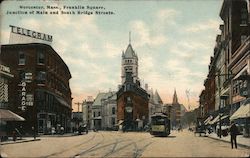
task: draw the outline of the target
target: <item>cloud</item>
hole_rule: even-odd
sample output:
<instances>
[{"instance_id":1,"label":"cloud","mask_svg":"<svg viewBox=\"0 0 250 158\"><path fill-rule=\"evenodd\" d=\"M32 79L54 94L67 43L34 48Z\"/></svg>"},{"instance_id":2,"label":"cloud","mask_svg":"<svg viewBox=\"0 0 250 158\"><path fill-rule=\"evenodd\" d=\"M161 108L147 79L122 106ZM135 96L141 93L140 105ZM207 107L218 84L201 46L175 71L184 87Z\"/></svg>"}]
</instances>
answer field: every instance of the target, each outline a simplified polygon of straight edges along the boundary
<instances>
[{"instance_id":1,"label":"cloud","mask_svg":"<svg viewBox=\"0 0 250 158\"><path fill-rule=\"evenodd\" d=\"M209 19L209 20L197 23L192 24L188 26L183 29L185 31L183 32L196 33L203 31L212 30L219 30L220 22L217 20Z\"/></svg>"},{"instance_id":2,"label":"cloud","mask_svg":"<svg viewBox=\"0 0 250 158\"><path fill-rule=\"evenodd\" d=\"M168 24L172 25L176 24L175 19L175 18L181 14L180 12L174 9L166 8L164 9L160 9L162 10L157 11L156 16L157 21L157 25L165 25L167 24L170 25Z\"/></svg>"},{"instance_id":3,"label":"cloud","mask_svg":"<svg viewBox=\"0 0 250 158\"><path fill-rule=\"evenodd\" d=\"M151 46L153 47L162 45L167 42L167 38L162 34L158 34L152 31L152 29L150 25L146 25L145 22L138 20L136 21L132 21L130 24L131 30L133 30L135 38L136 43L135 44L136 47L141 47L147 45Z\"/></svg>"}]
</instances>

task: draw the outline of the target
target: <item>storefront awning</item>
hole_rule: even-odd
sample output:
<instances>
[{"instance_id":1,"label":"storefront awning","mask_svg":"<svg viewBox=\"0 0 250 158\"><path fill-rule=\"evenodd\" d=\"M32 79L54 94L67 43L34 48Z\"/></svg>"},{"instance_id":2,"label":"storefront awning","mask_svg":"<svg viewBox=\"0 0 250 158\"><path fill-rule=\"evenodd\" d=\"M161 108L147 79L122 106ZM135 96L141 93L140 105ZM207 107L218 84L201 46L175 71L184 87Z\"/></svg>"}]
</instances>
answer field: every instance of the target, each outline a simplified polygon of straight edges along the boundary
<instances>
[{"instance_id":1,"label":"storefront awning","mask_svg":"<svg viewBox=\"0 0 250 158\"><path fill-rule=\"evenodd\" d=\"M63 99L57 96L55 96L55 97L59 103L67 107L70 107L70 105Z\"/></svg>"},{"instance_id":2,"label":"storefront awning","mask_svg":"<svg viewBox=\"0 0 250 158\"><path fill-rule=\"evenodd\" d=\"M123 120L120 120L118 124L114 125L117 126L121 125L125 122Z\"/></svg>"},{"instance_id":3,"label":"storefront awning","mask_svg":"<svg viewBox=\"0 0 250 158\"><path fill-rule=\"evenodd\" d=\"M221 117L221 120L223 120L229 117L229 115L225 115Z\"/></svg>"},{"instance_id":4,"label":"storefront awning","mask_svg":"<svg viewBox=\"0 0 250 158\"><path fill-rule=\"evenodd\" d=\"M239 109L230 117L230 120L233 120L241 118L246 118L250 117L250 103L248 102L245 104L241 105Z\"/></svg>"},{"instance_id":5,"label":"storefront awning","mask_svg":"<svg viewBox=\"0 0 250 158\"><path fill-rule=\"evenodd\" d=\"M3 121L24 121L26 120L22 117L14 113L9 110L5 109L0 109L0 120Z\"/></svg>"},{"instance_id":6,"label":"storefront awning","mask_svg":"<svg viewBox=\"0 0 250 158\"><path fill-rule=\"evenodd\" d=\"M208 123L212 118L212 116L209 116L204 122L205 125L209 124Z\"/></svg>"},{"instance_id":7,"label":"storefront awning","mask_svg":"<svg viewBox=\"0 0 250 158\"><path fill-rule=\"evenodd\" d=\"M208 123L211 125L217 122L218 121L220 116L218 114L213 120Z\"/></svg>"}]
</instances>

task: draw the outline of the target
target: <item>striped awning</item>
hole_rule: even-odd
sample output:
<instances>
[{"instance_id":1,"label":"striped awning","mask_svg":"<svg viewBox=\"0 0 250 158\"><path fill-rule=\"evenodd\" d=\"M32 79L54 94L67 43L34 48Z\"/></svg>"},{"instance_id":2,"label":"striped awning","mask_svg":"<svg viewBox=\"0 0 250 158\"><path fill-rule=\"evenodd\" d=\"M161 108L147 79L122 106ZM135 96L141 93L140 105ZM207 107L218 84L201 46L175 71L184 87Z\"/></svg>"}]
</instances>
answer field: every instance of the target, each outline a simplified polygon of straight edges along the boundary
<instances>
[{"instance_id":1,"label":"striped awning","mask_svg":"<svg viewBox=\"0 0 250 158\"><path fill-rule=\"evenodd\" d=\"M246 118L250 117L250 103L245 104L241 105L239 109L230 117L230 120L233 120L241 118Z\"/></svg>"},{"instance_id":2,"label":"striped awning","mask_svg":"<svg viewBox=\"0 0 250 158\"><path fill-rule=\"evenodd\" d=\"M5 109L0 109L0 120L3 121L24 121L26 120L22 117L14 113L9 110Z\"/></svg>"},{"instance_id":3,"label":"striped awning","mask_svg":"<svg viewBox=\"0 0 250 158\"><path fill-rule=\"evenodd\" d=\"M214 124L218 121L220 116L218 114L214 119L209 122L210 125Z\"/></svg>"}]
</instances>

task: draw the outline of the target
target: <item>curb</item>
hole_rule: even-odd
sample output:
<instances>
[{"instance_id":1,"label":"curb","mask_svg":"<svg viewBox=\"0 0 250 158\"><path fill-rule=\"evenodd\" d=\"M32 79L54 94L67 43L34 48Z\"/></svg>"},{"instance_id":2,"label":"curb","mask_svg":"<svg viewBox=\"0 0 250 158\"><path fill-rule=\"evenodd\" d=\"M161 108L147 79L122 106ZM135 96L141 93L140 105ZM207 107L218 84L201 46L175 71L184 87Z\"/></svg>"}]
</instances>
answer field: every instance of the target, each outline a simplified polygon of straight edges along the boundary
<instances>
[{"instance_id":1,"label":"curb","mask_svg":"<svg viewBox=\"0 0 250 158\"><path fill-rule=\"evenodd\" d=\"M27 140L19 141L13 142L15 141L8 142L4 142L0 144L2 145L14 144L21 143L30 142L35 141L39 141L42 139L31 139L33 140Z\"/></svg>"},{"instance_id":2,"label":"curb","mask_svg":"<svg viewBox=\"0 0 250 158\"><path fill-rule=\"evenodd\" d=\"M79 134L74 134L70 135L40 135L40 137L66 137L79 136Z\"/></svg>"},{"instance_id":3,"label":"curb","mask_svg":"<svg viewBox=\"0 0 250 158\"><path fill-rule=\"evenodd\" d=\"M228 141L221 139L216 138L208 136L206 137L209 138L220 141L225 142L231 144L231 143L232 142ZM250 146L243 144L237 143L237 145L245 148L250 149Z\"/></svg>"}]
</instances>

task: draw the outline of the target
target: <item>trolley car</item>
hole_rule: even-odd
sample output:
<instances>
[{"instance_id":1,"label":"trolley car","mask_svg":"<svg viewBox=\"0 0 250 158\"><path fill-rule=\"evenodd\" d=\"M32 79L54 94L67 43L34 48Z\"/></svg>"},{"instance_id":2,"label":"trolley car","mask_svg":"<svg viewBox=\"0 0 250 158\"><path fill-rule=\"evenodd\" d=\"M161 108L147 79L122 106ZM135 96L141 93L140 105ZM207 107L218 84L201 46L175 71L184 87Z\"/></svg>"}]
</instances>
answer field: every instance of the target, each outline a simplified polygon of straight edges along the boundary
<instances>
[{"instance_id":1,"label":"trolley car","mask_svg":"<svg viewBox=\"0 0 250 158\"><path fill-rule=\"evenodd\" d=\"M160 136L168 136L170 133L170 121L166 115L162 113L156 113L151 116L151 128L150 133L151 135Z\"/></svg>"}]
</instances>

